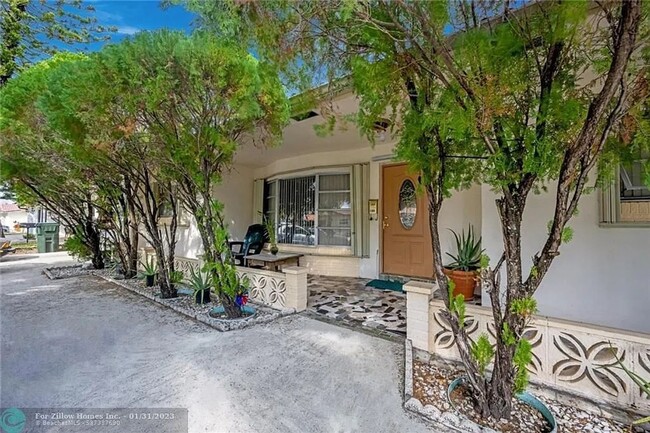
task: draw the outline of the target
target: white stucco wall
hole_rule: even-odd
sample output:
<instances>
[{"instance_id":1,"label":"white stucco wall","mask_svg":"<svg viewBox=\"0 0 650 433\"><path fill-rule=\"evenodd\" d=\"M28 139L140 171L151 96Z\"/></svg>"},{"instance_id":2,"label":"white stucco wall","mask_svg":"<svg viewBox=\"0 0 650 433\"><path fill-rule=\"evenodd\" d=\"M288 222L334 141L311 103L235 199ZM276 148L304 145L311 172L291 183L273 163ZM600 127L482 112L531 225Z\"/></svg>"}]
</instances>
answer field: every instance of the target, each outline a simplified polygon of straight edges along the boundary
<instances>
[{"instance_id":1,"label":"white stucco wall","mask_svg":"<svg viewBox=\"0 0 650 433\"><path fill-rule=\"evenodd\" d=\"M4 212L0 214L0 222L4 225L9 226L12 231L14 230L14 224L18 223L38 222L34 217L30 222L28 212L24 210L20 210L18 211Z\"/></svg>"},{"instance_id":2,"label":"white stucco wall","mask_svg":"<svg viewBox=\"0 0 650 433\"><path fill-rule=\"evenodd\" d=\"M536 294L540 314L611 327L650 333L650 319L647 312L650 301L650 228L618 227L599 227L599 202L597 193L582 197L579 213L570 224L574 231L573 241L561 246L560 255L556 258ZM554 194L531 195L524 215L522 249L524 258L532 257L542 246L547 232L547 222L551 219L554 206ZM503 250L498 216L494 202L495 196L487 186L482 186L482 222L483 243L494 262ZM530 260L526 260L524 269L528 271L531 265ZM487 295L483 294L484 303L488 302Z\"/></svg>"},{"instance_id":3,"label":"white stucco wall","mask_svg":"<svg viewBox=\"0 0 650 433\"><path fill-rule=\"evenodd\" d=\"M247 229L253 222L253 168L240 165L234 167L230 172L225 174L222 184L218 185L214 191L214 196L224 204L224 215L232 240L242 240ZM187 220L190 224L185 224L179 227L176 254L180 257L196 258L202 251L201 239L193 218L188 216Z\"/></svg>"}]
</instances>

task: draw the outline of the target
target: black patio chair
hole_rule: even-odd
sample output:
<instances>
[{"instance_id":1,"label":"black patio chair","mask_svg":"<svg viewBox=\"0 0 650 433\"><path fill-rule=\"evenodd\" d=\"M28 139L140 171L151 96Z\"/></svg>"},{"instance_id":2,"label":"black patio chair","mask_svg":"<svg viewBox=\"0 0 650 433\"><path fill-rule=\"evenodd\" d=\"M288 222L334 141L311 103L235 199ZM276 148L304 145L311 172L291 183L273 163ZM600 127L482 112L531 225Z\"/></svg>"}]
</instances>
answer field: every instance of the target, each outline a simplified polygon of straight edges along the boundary
<instances>
[{"instance_id":1,"label":"black patio chair","mask_svg":"<svg viewBox=\"0 0 650 433\"><path fill-rule=\"evenodd\" d=\"M231 253L233 260L236 265L246 266L247 264L245 258L248 255L259 254L262 250L265 242L268 242L268 235L263 224L254 224L249 226L243 241L235 241L229 242Z\"/></svg>"}]
</instances>

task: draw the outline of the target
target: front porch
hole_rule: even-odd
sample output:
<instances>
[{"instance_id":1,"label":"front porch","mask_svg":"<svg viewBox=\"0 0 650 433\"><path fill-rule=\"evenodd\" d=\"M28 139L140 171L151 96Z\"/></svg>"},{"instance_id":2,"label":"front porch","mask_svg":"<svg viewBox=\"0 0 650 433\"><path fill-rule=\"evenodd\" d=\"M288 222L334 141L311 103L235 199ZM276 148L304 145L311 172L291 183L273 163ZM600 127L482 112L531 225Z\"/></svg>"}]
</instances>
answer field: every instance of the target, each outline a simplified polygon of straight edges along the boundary
<instances>
[{"instance_id":1,"label":"front porch","mask_svg":"<svg viewBox=\"0 0 650 433\"><path fill-rule=\"evenodd\" d=\"M307 306L308 310L331 320L339 321L354 327L363 327L383 331L402 336L406 336L406 297L404 293L395 291L378 289L365 286L369 279L308 275L308 288L309 294Z\"/></svg>"}]
</instances>

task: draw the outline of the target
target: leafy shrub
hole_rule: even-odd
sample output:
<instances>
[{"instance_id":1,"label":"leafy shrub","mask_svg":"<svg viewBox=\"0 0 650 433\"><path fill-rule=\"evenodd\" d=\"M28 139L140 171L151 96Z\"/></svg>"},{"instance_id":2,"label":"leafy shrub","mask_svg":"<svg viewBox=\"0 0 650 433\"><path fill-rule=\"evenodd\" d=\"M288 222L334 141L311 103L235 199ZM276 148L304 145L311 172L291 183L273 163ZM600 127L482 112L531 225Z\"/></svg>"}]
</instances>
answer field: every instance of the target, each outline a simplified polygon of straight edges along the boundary
<instances>
[{"instance_id":1,"label":"leafy shrub","mask_svg":"<svg viewBox=\"0 0 650 433\"><path fill-rule=\"evenodd\" d=\"M63 246L65 250L69 252L72 256L80 260L87 260L92 258L92 252L79 236L74 234L67 238L64 242Z\"/></svg>"},{"instance_id":2,"label":"leafy shrub","mask_svg":"<svg viewBox=\"0 0 650 433\"><path fill-rule=\"evenodd\" d=\"M179 270L175 270L170 272L170 283L174 285L182 283L184 279L184 273Z\"/></svg>"}]
</instances>

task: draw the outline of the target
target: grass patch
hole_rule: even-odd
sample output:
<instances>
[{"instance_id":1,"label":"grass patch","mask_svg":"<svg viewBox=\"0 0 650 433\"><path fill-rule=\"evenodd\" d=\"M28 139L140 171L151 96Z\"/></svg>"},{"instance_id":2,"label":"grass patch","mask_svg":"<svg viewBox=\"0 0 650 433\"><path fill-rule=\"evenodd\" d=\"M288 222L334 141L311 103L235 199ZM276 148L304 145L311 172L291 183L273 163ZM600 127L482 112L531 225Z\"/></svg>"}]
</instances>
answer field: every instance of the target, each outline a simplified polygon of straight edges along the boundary
<instances>
[{"instance_id":1,"label":"grass patch","mask_svg":"<svg viewBox=\"0 0 650 433\"><path fill-rule=\"evenodd\" d=\"M30 250L35 249L37 248L37 244L34 240L33 242L22 243L18 244L12 244L12 248L14 248L17 250Z\"/></svg>"}]
</instances>

